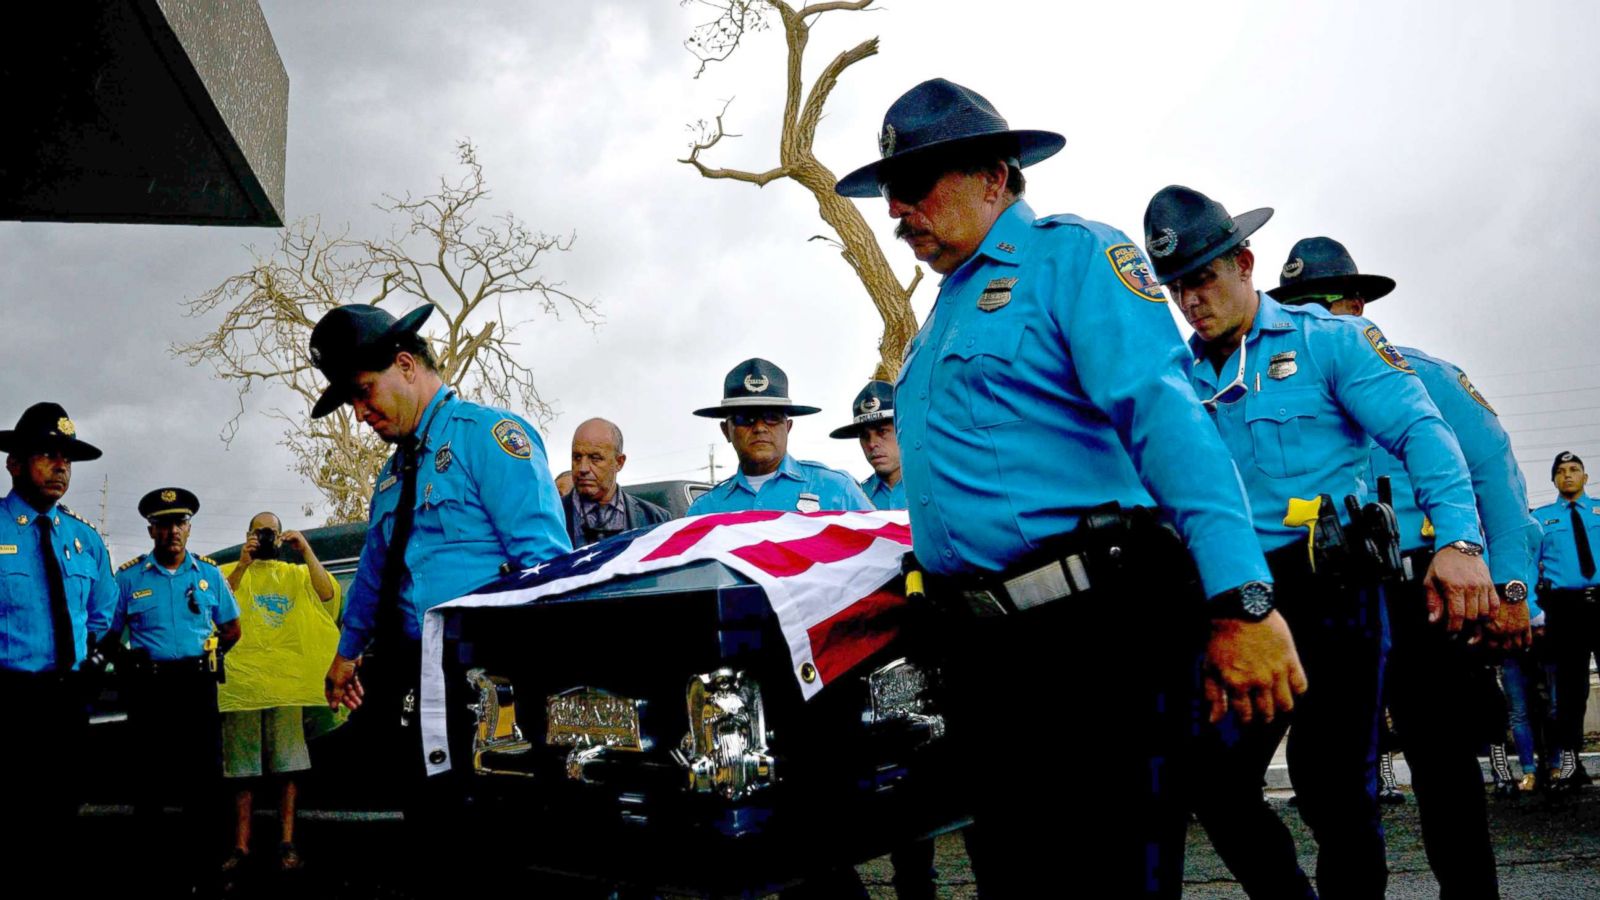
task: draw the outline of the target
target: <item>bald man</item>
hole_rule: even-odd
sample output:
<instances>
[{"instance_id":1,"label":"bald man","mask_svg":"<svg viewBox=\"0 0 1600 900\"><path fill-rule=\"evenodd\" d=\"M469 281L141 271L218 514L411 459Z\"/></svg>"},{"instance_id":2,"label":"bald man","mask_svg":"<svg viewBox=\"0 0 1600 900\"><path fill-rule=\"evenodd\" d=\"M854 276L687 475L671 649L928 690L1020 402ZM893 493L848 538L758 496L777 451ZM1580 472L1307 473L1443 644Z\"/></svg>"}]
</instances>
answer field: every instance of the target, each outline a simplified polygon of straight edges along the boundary
<instances>
[{"instance_id":1,"label":"bald man","mask_svg":"<svg viewBox=\"0 0 1600 900\"><path fill-rule=\"evenodd\" d=\"M672 518L667 510L626 493L617 483L617 478L626 461L622 431L613 422L593 417L579 425L572 439L571 466L573 490L563 498L567 529L574 546L582 546L628 530L652 526Z\"/></svg>"}]
</instances>

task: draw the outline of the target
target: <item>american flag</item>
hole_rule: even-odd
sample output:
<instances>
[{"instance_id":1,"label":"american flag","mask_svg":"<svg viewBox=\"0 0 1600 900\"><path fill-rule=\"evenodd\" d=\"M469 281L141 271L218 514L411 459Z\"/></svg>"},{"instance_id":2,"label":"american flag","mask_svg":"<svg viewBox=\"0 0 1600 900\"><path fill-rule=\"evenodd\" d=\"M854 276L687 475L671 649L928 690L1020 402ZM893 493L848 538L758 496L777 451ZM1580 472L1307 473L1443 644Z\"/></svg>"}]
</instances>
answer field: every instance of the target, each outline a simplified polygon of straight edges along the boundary
<instances>
[{"instance_id":1,"label":"american flag","mask_svg":"<svg viewBox=\"0 0 1600 900\"><path fill-rule=\"evenodd\" d=\"M609 538L506 577L474 593L429 610L424 623L420 718L429 773L449 769L443 664L443 609L520 606L626 576L653 572L713 559L751 579L763 589L786 639L794 675L804 697L809 700L829 682L886 645L894 637L893 619L881 614L906 603L894 583L911 543L908 515L903 511L797 513L793 512L751 511L690 517Z\"/></svg>"}]
</instances>

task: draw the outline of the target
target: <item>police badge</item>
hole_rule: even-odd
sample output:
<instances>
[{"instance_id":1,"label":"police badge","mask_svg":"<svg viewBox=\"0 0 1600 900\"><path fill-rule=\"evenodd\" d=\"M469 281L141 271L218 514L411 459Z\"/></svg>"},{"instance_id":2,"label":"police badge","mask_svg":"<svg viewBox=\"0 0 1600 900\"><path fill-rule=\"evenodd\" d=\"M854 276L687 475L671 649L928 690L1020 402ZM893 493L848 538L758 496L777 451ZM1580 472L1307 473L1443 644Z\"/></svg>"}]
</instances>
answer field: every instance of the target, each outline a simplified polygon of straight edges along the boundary
<instances>
[{"instance_id":1,"label":"police badge","mask_svg":"<svg viewBox=\"0 0 1600 900\"><path fill-rule=\"evenodd\" d=\"M1270 358L1268 372L1269 377L1275 380L1283 380L1295 374L1298 370L1296 359L1296 351L1287 351L1282 353L1275 354Z\"/></svg>"},{"instance_id":2,"label":"police badge","mask_svg":"<svg viewBox=\"0 0 1600 900\"><path fill-rule=\"evenodd\" d=\"M812 493L800 493L796 507L797 510L804 513L811 513L820 511L820 499L819 495Z\"/></svg>"},{"instance_id":3,"label":"police badge","mask_svg":"<svg viewBox=\"0 0 1600 900\"><path fill-rule=\"evenodd\" d=\"M442 474L449 469L453 461L450 442L447 441L436 454L434 460L434 465L437 472Z\"/></svg>"},{"instance_id":4,"label":"police badge","mask_svg":"<svg viewBox=\"0 0 1600 900\"><path fill-rule=\"evenodd\" d=\"M989 282L977 301L977 307L983 312L992 312L1006 306L1011 300L1011 291L1019 279L1015 277L993 279Z\"/></svg>"}]
</instances>

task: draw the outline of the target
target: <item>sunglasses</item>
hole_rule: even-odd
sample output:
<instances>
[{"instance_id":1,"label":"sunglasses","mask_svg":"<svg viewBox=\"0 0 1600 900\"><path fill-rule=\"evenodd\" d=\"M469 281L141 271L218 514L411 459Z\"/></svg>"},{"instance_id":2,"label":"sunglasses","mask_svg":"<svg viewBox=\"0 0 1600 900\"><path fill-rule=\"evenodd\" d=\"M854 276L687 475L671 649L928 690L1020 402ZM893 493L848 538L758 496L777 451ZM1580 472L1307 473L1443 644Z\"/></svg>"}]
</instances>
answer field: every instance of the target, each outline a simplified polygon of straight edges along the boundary
<instances>
[{"instance_id":1,"label":"sunglasses","mask_svg":"<svg viewBox=\"0 0 1600 900\"><path fill-rule=\"evenodd\" d=\"M780 425L788 418L785 413L777 411L768 411L760 413L735 413L728 416L728 421L737 427L749 428L754 426L758 421L773 427Z\"/></svg>"},{"instance_id":2,"label":"sunglasses","mask_svg":"<svg viewBox=\"0 0 1600 900\"><path fill-rule=\"evenodd\" d=\"M886 201L896 200L908 205L914 205L925 199L947 170L943 167L911 166L898 168L886 174L879 184L880 193Z\"/></svg>"},{"instance_id":3,"label":"sunglasses","mask_svg":"<svg viewBox=\"0 0 1600 900\"><path fill-rule=\"evenodd\" d=\"M1218 404L1230 404L1240 401L1248 392L1248 387L1245 380L1247 353L1247 342L1241 342L1239 349L1239 364L1235 378L1230 383L1219 390L1210 398L1201 402L1207 410L1214 412Z\"/></svg>"}]
</instances>

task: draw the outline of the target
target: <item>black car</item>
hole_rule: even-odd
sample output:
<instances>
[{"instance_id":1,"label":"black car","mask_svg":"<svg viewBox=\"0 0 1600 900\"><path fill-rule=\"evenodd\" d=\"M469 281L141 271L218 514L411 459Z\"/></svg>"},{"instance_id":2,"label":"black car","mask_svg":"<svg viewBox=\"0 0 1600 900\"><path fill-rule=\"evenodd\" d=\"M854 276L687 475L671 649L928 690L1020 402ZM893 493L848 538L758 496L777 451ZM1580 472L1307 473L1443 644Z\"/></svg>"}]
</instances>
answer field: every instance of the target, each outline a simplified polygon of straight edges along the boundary
<instances>
[{"instance_id":1,"label":"black car","mask_svg":"<svg viewBox=\"0 0 1600 900\"><path fill-rule=\"evenodd\" d=\"M931 690L932 671L906 659L903 643L891 643L805 701L792 671L788 645L760 586L720 562L708 560L653 574L628 576L524 605L444 610L444 666L451 773L466 801L465 826L482 839L482 852L505 862L592 879L715 896L754 896L835 866L857 863L962 824L962 812L949 789L953 761Z\"/></svg>"}]
</instances>

